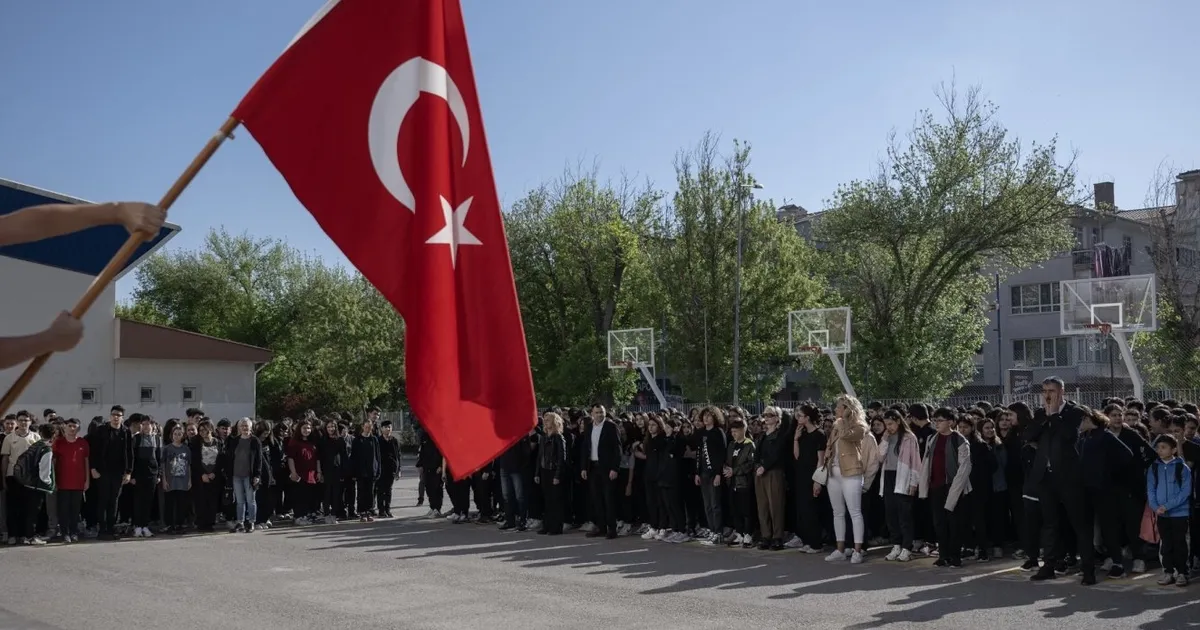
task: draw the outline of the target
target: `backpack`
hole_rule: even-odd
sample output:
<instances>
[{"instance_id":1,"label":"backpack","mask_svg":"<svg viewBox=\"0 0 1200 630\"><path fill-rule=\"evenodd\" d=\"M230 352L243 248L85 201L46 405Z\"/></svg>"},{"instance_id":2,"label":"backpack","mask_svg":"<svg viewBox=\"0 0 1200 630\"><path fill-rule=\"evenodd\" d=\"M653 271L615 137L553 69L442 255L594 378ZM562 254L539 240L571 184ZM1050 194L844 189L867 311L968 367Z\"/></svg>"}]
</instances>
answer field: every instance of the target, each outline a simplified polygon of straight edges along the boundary
<instances>
[{"instance_id":1,"label":"backpack","mask_svg":"<svg viewBox=\"0 0 1200 630\"><path fill-rule=\"evenodd\" d=\"M38 441L27 448L18 458L13 467L13 477L21 484L27 488L51 494L55 489L52 448L44 441Z\"/></svg>"}]
</instances>

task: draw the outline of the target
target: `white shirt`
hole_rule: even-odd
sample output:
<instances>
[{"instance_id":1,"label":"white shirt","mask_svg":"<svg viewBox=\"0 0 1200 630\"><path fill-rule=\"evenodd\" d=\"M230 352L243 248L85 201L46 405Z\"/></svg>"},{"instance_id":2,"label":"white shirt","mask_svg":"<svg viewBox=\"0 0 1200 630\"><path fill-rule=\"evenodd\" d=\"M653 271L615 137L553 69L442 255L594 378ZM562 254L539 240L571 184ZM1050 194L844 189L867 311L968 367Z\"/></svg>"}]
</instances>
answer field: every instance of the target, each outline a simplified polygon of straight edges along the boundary
<instances>
[{"instance_id":1,"label":"white shirt","mask_svg":"<svg viewBox=\"0 0 1200 630\"><path fill-rule=\"evenodd\" d=\"M600 438L604 424L602 422L599 424L593 424L591 430L590 436L591 444L591 461L598 462L599 458L598 452L599 450Z\"/></svg>"},{"instance_id":2,"label":"white shirt","mask_svg":"<svg viewBox=\"0 0 1200 630\"><path fill-rule=\"evenodd\" d=\"M15 431L4 438L2 447L0 445L0 457L8 456L7 469L3 472L7 476L12 476L18 458L33 444L40 440L40 436L36 433L29 430L25 436L20 436Z\"/></svg>"}]
</instances>

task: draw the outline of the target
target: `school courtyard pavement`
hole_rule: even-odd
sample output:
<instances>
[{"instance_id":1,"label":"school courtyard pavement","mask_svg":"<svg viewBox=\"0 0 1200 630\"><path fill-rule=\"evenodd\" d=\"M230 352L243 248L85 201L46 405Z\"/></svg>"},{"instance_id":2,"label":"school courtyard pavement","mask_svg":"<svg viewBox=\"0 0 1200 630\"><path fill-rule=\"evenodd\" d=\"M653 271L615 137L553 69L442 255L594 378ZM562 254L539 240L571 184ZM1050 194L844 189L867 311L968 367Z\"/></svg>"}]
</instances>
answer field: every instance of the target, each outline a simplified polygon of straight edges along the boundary
<instances>
[{"instance_id":1,"label":"school courtyard pavement","mask_svg":"<svg viewBox=\"0 0 1200 630\"><path fill-rule=\"evenodd\" d=\"M1083 588L1074 579L1034 585L1009 562L994 562L953 572L935 570L928 559L902 565L884 562L878 552L862 565L826 564L820 556L645 542L635 537L611 541L587 539L578 533L556 537L502 533L491 527L419 520L414 478L410 474L396 485L397 520L229 534L0 550L0 630L129 630L135 628L208 628L262 630L309 628L600 629L610 630L680 628L686 630L756 628L856 629L875 628L946 628L980 630L1019 628L1130 628L1173 630L1196 626L1198 585L1184 589L1157 587L1157 573Z\"/></svg>"}]
</instances>

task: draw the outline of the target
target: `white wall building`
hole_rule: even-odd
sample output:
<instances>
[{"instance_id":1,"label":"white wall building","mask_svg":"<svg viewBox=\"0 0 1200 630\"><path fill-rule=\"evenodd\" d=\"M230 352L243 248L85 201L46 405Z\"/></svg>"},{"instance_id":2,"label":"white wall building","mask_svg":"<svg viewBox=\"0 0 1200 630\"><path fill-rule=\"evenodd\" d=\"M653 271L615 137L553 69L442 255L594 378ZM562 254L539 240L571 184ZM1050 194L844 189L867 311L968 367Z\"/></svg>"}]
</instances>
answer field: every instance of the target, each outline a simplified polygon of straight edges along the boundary
<instances>
[{"instance_id":1,"label":"white wall building","mask_svg":"<svg viewBox=\"0 0 1200 630\"><path fill-rule=\"evenodd\" d=\"M128 412L149 413L159 419L181 416L187 407L198 407L214 418L255 415L255 375L272 358L268 350L172 329L115 319L115 285L108 286L83 319L86 335L73 351L53 356L8 412L26 409L40 416L43 410L50 407L63 416L86 420L106 413L113 404L122 404ZM71 309L128 235L120 226L107 226L36 243L0 248L0 288L4 297L0 336L29 335L46 327L60 310ZM36 204L81 201L0 179L0 215ZM123 271L122 275L176 234L180 228L168 224L156 238L143 246ZM0 387L6 392L26 366L0 371Z\"/></svg>"}]
</instances>

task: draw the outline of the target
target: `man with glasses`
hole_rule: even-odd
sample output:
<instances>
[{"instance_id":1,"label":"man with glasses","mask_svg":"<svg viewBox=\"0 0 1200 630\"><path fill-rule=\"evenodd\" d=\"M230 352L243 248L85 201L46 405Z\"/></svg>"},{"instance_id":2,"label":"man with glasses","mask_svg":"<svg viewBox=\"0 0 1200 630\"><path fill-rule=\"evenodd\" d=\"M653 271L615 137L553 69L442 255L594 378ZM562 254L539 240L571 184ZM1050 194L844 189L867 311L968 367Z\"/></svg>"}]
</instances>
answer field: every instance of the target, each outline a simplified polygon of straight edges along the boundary
<instances>
[{"instance_id":1,"label":"man with glasses","mask_svg":"<svg viewBox=\"0 0 1200 630\"><path fill-rule=\"evenodd\" d=\"M117 540L115 529L119 499L123 486L129 483L133 469L134 455L132 434L124 424L124 407L115 404L111 409L108 423L99 426L87 435L89 446L92 483L96 486L97 508L97 517L100 540Z\"/></svg>"}]
</instances>

